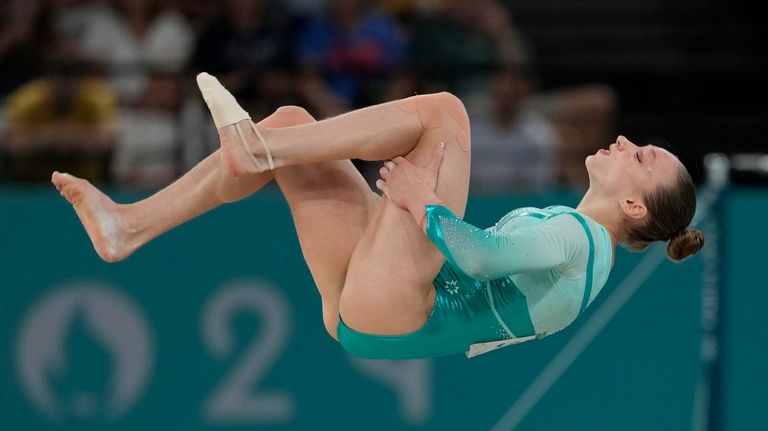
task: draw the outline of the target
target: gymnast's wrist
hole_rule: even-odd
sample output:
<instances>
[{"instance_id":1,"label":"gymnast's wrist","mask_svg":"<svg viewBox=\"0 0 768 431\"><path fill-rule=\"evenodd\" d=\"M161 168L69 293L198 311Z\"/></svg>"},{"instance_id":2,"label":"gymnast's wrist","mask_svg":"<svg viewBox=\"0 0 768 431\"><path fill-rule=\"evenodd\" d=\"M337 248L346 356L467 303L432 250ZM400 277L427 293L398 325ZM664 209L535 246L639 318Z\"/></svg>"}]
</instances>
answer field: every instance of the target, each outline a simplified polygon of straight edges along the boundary
<instances>
[{"instance_id":1,"label":"gymnast's wrist","mask_svg":"<svg viewBox=\"0 0 768 431\"><path fill-rule=\"evenodd\" d=\"M437 205L441 204L441 201L431 189L424 187L414 191L414 192L408 206L408 210L418 219L420 219L424 212L427 205Z\"/></svg>"},{"instance_id":2,"label":"gymnast's wrist","mask_svg":"<svg viewBox=\"0 0 768 431\"><path fill-rule=\"evenodd\" d=\"M409 211L419 226L424 231L426 228L427 206L432 205L443 205L442 201L432 192L431 195L425 195L420 197L420 199L416 200L413 205L409 207Z\"/></svg>"}]
</instances>

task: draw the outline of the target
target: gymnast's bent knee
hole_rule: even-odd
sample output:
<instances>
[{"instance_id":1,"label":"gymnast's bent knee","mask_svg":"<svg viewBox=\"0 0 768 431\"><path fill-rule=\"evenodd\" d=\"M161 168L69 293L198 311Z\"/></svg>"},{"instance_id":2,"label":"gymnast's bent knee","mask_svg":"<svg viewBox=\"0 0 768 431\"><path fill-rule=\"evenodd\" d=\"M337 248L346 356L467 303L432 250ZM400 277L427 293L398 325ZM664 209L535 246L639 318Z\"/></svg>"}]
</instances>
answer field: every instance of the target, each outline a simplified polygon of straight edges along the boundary
<instances>
[{"instance_id":1,"label":"gymnast's bent knee","mask_svg":"<svg viewBox=\"0 0 768 431\"><path fill-rule=\"evenodd\" d=\"M414 96L399 100L395 103L398 108L410 114L415 113L419 116L423 126L426 130L436 129L442 126L446 116L453 120L461 129L457 136L457 140L462 150L469 151L470 144L469 133L469 118L463 103L459 98L452 94L447 92L442 92L431 94Z\"/></svg>"}]
</instances>

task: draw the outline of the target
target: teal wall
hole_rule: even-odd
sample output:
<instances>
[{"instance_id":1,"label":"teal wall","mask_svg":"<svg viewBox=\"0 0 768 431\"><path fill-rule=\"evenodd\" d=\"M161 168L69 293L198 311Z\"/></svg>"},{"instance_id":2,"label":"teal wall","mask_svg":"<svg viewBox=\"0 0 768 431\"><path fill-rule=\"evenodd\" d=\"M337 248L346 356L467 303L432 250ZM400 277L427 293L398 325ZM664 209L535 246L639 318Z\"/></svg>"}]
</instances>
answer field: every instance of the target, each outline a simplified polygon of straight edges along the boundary
<instances>
[{"instance_id":1,"label":"teal wall","mask_svg":"<svg viewBox=\"0 0 768 431\"><path fill-rule=\"evenodd\" d=\"M764 190L743 190L731 195L724 210L726 220L723 242L726 258L724 262L725 291L723 304L725 324L724 367L724 420L730 430L768 430L768 329L764 320L768 306L768 195Z\"/></svg>"},{"instance_id":2,"label":"teal wall","mask_svg":"<svg viewBox=\"0 0 768 431\"><path fill-rule=\"evenodd\" d=\"M43 190L4 190L0 196L0 430L98 429L103 430L169 429L380 430L490 430L562 348L597 311L643 255L621 252L607 287L582 318L567 329L545 339L496 351L470 360L460 356L405 362L365 361L349 357L323 330L319 299L299 249L287 207L279 195L270 190L242 202L219 208L165 235L119 264L105 264L97 258L72 209L56 194ZM698 256L682 264L663 263L524 418L517 429L691 430L697 381L702 371L699 360L700 302L703 258ZM763 248L768 242L768 231L740 220L768 220L768 193L736 190L729 194L725 204L726 326L724 408L725 430L768 429L768 398L766 394L768 350L760 316L768 302L768 294L757 268L768 263ZM574 195L471 199L466 220L485 227L516 206L575 205ZM117 195L117 200L128 201L138 196Z\"/></svg>"}]
</instances>

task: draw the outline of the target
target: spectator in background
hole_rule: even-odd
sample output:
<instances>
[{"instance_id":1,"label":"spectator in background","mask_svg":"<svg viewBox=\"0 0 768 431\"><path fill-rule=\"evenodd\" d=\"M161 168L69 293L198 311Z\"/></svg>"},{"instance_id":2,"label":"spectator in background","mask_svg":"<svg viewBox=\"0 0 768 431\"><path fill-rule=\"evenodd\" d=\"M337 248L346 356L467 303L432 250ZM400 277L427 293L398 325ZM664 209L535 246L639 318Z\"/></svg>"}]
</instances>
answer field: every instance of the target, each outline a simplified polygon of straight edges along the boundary
<instances>
[{"instance_id":1,"label":"spectator in background","mask_svg":"<svg viewBox=\"0 0 768 431\"><path fill-rule=\"evenodd\" d=\"M466 104L472 123L471 131L473 146L470 192L477 194L492 194L513 191L535 192L558 185L558 172L560 140L554 123L537 110L527 109L526 102L533 92L532 83L527 70L517 66L508 66L495 73L484 97L476 97Z\"/></svg>"},{"instance_id":2,"label":"spectator in background","mask_svg":"<svg viewBox=\"0 0 768 431\"><path fill-rule=\"evenodd\" d=\"M493 74L493 79L484 95L467 99L467 107L472 123L473 152L470 187L474 194L490 194L514 192L531 192L551 188L566 188L584 190L588 185L588 178L584 172L584 158L608 144L614 132L614 119L616 111L616 96L611 88L598 84L587 84L544 93L540 91L532 71L521 65L506 65Z\"/></svg>"},{"instance_id":3,"label":"spectator in background","mask_svg":"<svg viewBox=\"0 0 768 431\"><path fill-rule=\"evenodd\" d=\"M464 100L472 120L473 153L470 188L475 193L507 193L511 191L531 191L552 187L583 188L589 183L582 165L585 157L605 145L612 138L616 101L615 94L607 86L591 84L545 92L541 90L532 62L533 50L523 34L515 27L509 11L497 0L442 0L435 9L426 11L413 25L412 48L416 92L425 93L449 90Z\"/></svg>"},{"instance_id":4,"label":"spectator in background","mask_svg":"<svg viewBox=\"0 0 768 431\"><path fill-rule=\"evenodd\" d=\"M177 175L178 125L178 110L182 99L181 76L188 64L194 41L194 33L182 14L168 8L162 0L112 0L107 7L94 14L79 41L82 52L91 59L103 65L118 95L121 131L112 166L114 177L118 185L136 188L155 189L165 185Z\"/></svg>"},{"instance_id":5,"label":"spectator in background","mask_svg":"<svg viewBox=\"0 0 768 431\"><path fill-rule=\"evenodd\" d=\"M221 1L201 0L168 0L171 8L182 14L196 36L196 38L206 30L217 16L220 6Z\"/></svg>"},{"instance_id":6,"label":"spectator in background","mask_svg":"<svg viewBox=\"0 0 768 431\"><path fill-rule=\"evenodd\" d=\"M278 107L291 102L293 89L291 48L292 44L293 24L288 15L279 10L272 0L225 0L222 4L222 14L200 35L195 47L192 62L193 75L205 71L219 76L223 84L244 104L254 117L266 116Z\"/></svg>"},{"instance_id":7,"label":"spectator in background","mask_svg":"<svg viewBox=\"0 0 768 431\"><path fill-rule=\"evenodd\" d=\"M80 38L84 37L91 21L99 14L103 13L107 6L102 0L44 0L51 10L53 18L53 24L56 36L76 43Z\"/></svg>"},{"instance_id":8,"label":"spectator in background","mask_svg":"<svg viewBox=\"0 0 768 431\"><path fill-rule=\"evenodd\" d=\"M96 2L85 0L8 0L0 2L0 71L2 75L0 82L0 102L12 91L33 79L41 76L44 72L44 55L52 43L63 40L67 43L75 40L80 36L92 10L99 7Z\"/></svg>"},{"instance_id":9,"label":"spectator in background","mask_svg":"<svg viewBox=\"0 0 768 431\"><path fill-rule=\"evenodd\" d=\"M166 7L163 0L111 0L106 8L101 9L93 15L79 42L82 53L91 59L104 65L123 106L135 104L143 98L155 71L180 72L187 66L194 43L194 33L182 14Z\"/></svg>"},{"instance_id":10,"label":"spectator in background","mask_svg":"<svg viewBox=\"0 0 768 431\"><path fill-rule=\"evenodd\" d=\"M507 10L495 0L443 0L436 9L426 14L415 22L413 26L412 44L413 64L419 92L426 93L447 90L462 98L470 96L476 92L482 92L486 87L489 73L500 64L524 64L528 62L528 50L522 36L515 27Z\"/></svg>"},{"instance_id":11,"label":"spectator in background","mask_svg":"<svg viewBox=\"0 0 768 431\"><path fill-rule=\"evenodd\" d=\"M25 85L10 95L6 107L8 122L5 148L10 180L22 182L49 182L52 170L65 169L80 173L92 182L103 183L109 181L108 166L109 158L115 139L115 94L106 82L88 73L88 64L80 59L67 46L58 46L49 52L44 76Z\"/></svg>"},{"instance_id":12,"label":"spectator in background","mask_svg":"<svg viewBox=\"0 0 768 431\"><path fill-rule=\"evenodd\" d=\"M583 159L614 140L618 107L618 97L612 87L601 83L585 83L539 93L528 101L530 108L538 110L548 117L556 126L561 141L559 170L559 185L573 189L585 190L589 180L584 169Z\"/></svg>"},{"instance_id":13,"label":"spectator in background","mask_svg":"<svg viewBox=\"0 0 768 431\"><path fill-rule=\"evenodd\" d=\"M408 52L407 32L396 19L384 13L370 0L329 0L324 14L310 20L298 37L296 52L299 69L298 87L302 101L300 105L305 106L318 118L325 118L337 115L349 110L403 97L411 87L408 77L402 74ZM377 178L378 163L354 160L354 164L371 186Z\"/></svg>"},{"instance_id":14,"label":"spectator in background","mask_svg":"<svg viewBox=\"0 0 768 431\"><path fill-rule=\"evenodd\" d=\"M299 86L308 106L320 118L335 115L347 110L377 103L393 98L391 87L407 57L407 43L405 29L393 18L383 13L367 0L329 0L325 14L309 22L298 38L296 52L301 74Z\"/></svg>"},{"instance_id":15,"label":"spectator in background","mask_svg":"<svg viewBox=\"0 0 768 431\"><path fill-rule=\"evenodd\" d=\"M52 15L37 1L14 0L0 1L0 72L3 76L0 80L0 101L17 88L32 79L40 76L43 72L43 66L44 60L42 56L53 37Z\"/></svg>"}]
</instances>

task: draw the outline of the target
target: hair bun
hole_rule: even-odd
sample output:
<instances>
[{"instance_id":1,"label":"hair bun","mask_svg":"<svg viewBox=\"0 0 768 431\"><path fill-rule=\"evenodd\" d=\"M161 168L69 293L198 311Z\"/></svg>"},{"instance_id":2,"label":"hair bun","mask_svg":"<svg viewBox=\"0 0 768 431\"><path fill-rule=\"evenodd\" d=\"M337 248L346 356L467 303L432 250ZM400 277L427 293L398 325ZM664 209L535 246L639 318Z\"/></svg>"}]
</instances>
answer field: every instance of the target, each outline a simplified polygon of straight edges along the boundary
<instances>
[{"instance_id":1,"label":"hair bun","mask_svg":"<svg viewBox=\"0 0 768 431\"><path fill-rule=\"evenodd\" d=\"M680 261L699 252L705 243L703 232L693 229L695 230L685 230L671 238L667 246L667 253L670 259L676 261Z\"/></svg>"}]
</instances>

